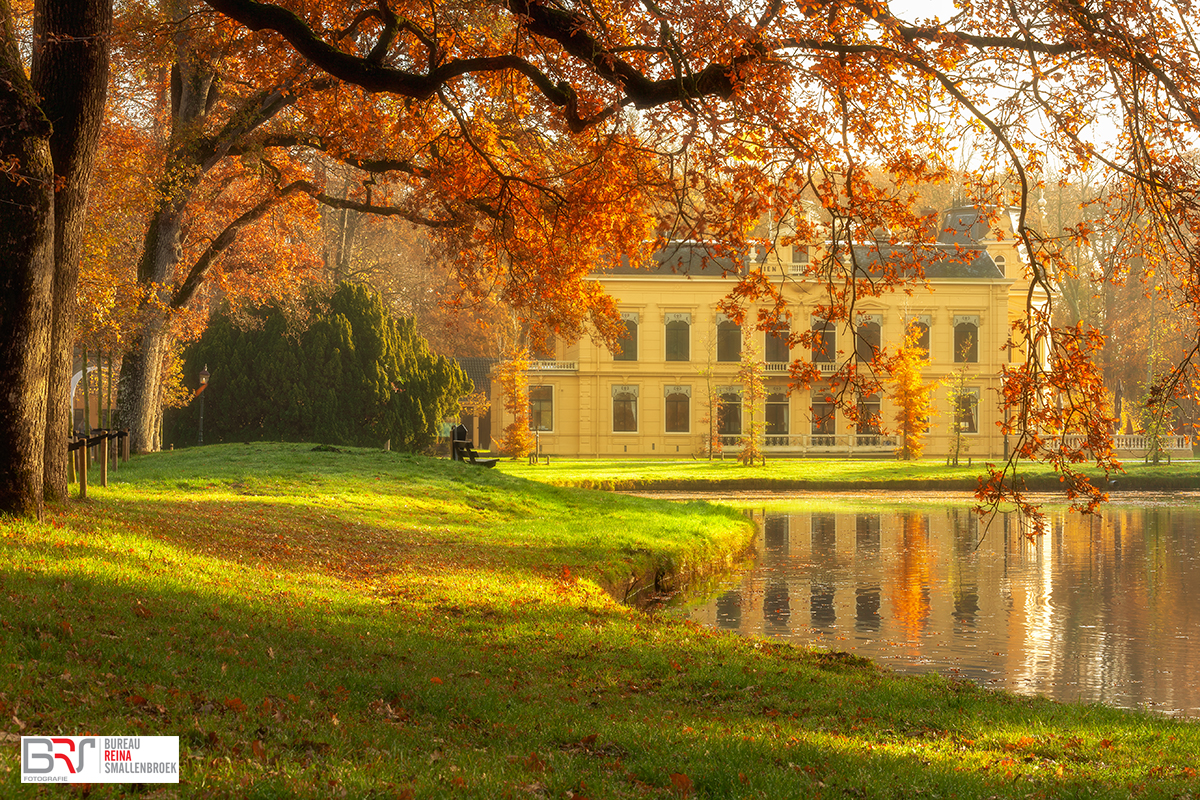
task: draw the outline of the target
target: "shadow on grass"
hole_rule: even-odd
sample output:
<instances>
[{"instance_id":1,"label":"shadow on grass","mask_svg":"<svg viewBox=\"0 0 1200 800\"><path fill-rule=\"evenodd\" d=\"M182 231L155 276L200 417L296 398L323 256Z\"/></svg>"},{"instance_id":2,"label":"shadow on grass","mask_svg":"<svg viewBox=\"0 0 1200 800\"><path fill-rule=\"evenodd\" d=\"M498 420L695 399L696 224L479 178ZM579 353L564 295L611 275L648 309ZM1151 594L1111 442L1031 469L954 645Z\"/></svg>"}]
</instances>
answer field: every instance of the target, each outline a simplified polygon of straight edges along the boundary
<instances>
[{"instance_id":1,"label":"shadow on grass","mask_svg":"<svg viewBox=\"0 0 1200 800\"><path fill-rule=\"evenodd\" d=\"M1193 787L1181 770L1200 739L1194 726L1154 723L1138 716L991 694L965 684L898 678L852 656L820 654L726 635L617 608L583 583L463 563L442 565L421 580L404 577L386 596L312 582L310 557L325 553L325 543L267 558L236 552L255 543L254 533L222 542L223 554L204 549L203 535L167 533L154 542L54 541L7 542L0 594L0 664L13 665L0 680L4 717L20 718L27 732L181 735L186 796L307 796L395 794L408 787L416 796L561 796L587 789L589 796L679 796L684 776L694 796L913 796L920 793L964 796L1126 796L1139 780L1151 794ZM389 544L378 555L403 556ZM363 540L387 532L361 531Z\"/></svg>"},{"instance_id":2,"label":"shadow on grass","mask_svg":"<svg viewBox=\"0 0 1200 800\"><path fill-rule=\"evenodd\" d=\"M719 526L714 537L710 521L680 505L663 506L637 498L621 498L611 514L604 514L602 502L584 508L535 509L524 518L487 522L487 514L466 504L437 511L403 507L397 499L375 494L326 508L308 498L284 496L266 498L231 496L217 498L200 492L191 499L169 499L160 495L107 496L72 510L70 521L100 536L105 530L126 529L195 553L256 568L306 571L345 581L381 582L393 575L441 569L447 566L502 569L512 574L559 575L564 568L577 575L589 576L614 589L670 572L704 566L706 558L722 564L747 545L751 528L744 518L724 508L710 518Z\"/></svg>"}]
</instances>

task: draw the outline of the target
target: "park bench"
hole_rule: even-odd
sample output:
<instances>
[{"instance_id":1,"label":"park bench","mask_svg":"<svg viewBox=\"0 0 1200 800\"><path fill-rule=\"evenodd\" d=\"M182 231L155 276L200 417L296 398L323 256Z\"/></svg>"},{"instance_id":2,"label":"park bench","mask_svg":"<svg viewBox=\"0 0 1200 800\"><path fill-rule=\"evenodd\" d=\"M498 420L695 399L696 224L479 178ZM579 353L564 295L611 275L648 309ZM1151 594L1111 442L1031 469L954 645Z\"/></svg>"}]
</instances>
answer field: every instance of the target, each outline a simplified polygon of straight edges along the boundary
<instances>
[{"instance_id":1,"label":"park bench","mask_svg":"<svg viewBox=\"0 0 1200 800\"><path fill-rule=\"evenodd\" d=\"M457 461L463 461L471 464L488 468L494 468L499 458L481 457L479 452L473 449L471 440L467 437L467 431L465 426L460 424L451 430L451 459Z\"/></svg>"}]
</instances>

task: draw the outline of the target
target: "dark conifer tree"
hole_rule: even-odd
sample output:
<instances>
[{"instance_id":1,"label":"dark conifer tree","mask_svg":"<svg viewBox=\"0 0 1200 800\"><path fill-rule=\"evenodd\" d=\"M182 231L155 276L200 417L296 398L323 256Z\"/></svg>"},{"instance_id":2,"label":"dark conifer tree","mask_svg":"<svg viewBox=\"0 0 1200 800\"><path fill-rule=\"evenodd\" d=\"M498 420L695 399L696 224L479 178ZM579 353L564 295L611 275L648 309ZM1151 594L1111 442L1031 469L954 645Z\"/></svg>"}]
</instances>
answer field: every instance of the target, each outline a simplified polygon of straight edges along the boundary
<instances>
[{"instance_id":1,"label":"dark conifer tree","mask_svg":"<svg viewBox=\"0 0 1200 800\"><path fill-rule=\"evenodd\" d=\"M367 446L390 440L395 450L424 451L436 441L438 423L454 413L461 398L472 390L471 382L453 360L434 354L412 320L394 318L374 289L342 283L327 300L311 299L308 327L299 331L282 308L273 305L251 312L236 322L226 313L216 317L202 338L185 353L185 375L195 376L207 365L212 376L205 394L205 442L240 440L289 440ZM193 402L175 415L167 438L181 445L196 441L198 429L198 402Z\"/></svg>"}]
</instances>

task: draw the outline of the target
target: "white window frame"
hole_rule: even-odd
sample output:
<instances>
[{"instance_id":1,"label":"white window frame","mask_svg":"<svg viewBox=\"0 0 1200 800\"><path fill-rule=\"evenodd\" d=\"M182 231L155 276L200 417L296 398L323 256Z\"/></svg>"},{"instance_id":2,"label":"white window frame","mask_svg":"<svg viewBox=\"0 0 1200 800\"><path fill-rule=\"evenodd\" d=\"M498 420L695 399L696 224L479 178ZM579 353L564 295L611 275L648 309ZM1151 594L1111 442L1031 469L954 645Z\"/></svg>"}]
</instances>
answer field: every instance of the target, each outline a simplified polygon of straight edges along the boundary
<instances>
[{"instance_id":1,"label":"white window frame","mask_svg":"<svg viewBox=\"0 0 1200 800\"><path fill-rule=\"evenodd\" d=\"M611 395L612 403L610 413L610 425L613 434L618 435L640 434L639 391L639 385L619 385L613 384L611 388ZM616 402L620 394L631 394L633 398L633 418L634 426L633 430L619 430L615 429L616 417Z\"/></svg>"},{"instance_id":2,"label":"white window frame","mask_svg":"<svg viewBox=\"0 0 1200 800\"><path fill-rule=\"evenodd\" d=\"M665 385L664 389L663 426L665 435L672 436L687 436L691 434L691 417L693 409L692 404L692 391L690 385ZM678 394L685 395L688 399L688 412L686 417L687 429L682 431L671 431L666 429L667 418L666 407L666 402L671 396Z\"/></svg>"},{"instance_id":3,"label":"white window frame","mask_svg":"<svg viewBox=\"0 0 1200 800\"><path fill-rule=\"evenodd\" d=\"M555 413L555 384L541 384L531 385L528 387L529 395L530 417L529 421L530 425L529 430L533 432L546 433L554 433ZM532 406L533 400L533 389L544 388L549 390L550 394L550 427L541 429L534 427L534 418Z\"/></svg>"}]
</instances>

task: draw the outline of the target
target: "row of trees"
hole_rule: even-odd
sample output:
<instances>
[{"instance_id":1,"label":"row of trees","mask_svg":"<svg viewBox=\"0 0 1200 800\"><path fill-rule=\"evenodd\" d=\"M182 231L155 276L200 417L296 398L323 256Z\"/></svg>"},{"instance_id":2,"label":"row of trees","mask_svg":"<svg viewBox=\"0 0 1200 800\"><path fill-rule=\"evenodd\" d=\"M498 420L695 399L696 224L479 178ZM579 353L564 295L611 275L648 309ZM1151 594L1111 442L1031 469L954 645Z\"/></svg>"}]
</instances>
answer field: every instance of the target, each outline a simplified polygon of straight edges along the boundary
<instances>
[{"instance_id":1,"label":"row of trees","mask_svg":"<svg viewBox=\"0 0 1200 800\"><path fill-rule=\"evenodd\" d=\"M1173 0L1119 0L1099 6L1027 0L966 6L950 21L900 18L884 2L578 4L304 0L149 0L116 6L109 0L0 0L0 245L8 257L0 285L0 448L13 456L12 468L0 481L0 509L30 514L65 491L66 391L78 296L98 299L124 349L122 405L139 451L156 449L166 374L182 339L196 336L214 300L251 303L282 294L317 271L324 248L318 206L386 215L430 230L434 252L456 276L462 303L498 298L523 319L535 348L550 331L568 340L589 331L611 340L619 333L617 310L586 275L599 263L622 257L641 264L665 238L705 238L739 254L811 237L804 208L815 200L842 244L809 270L829 288L821 317L846 321L865 295L898 290L920 274L861 280L848 245L882 227L902 238L928 227L919 191L962 171L973 199L987 208L1015 205L1033 284L1053 298L1073 247L1111 241L1115 264L1139 258L1171 306L1195 322L1199 177L1191 152L1200 129L1200 67L1193 55L1191 7ZM1006 383L1018 457L1048 457L1071 476L1080 453L1051 450L1040 433L1083 418L1099 432L1087 442L1105 466L1101 331L1072 325L1030 306L1027 322L1012 334L1022 352L1051 354L1013 369ZM1060 238L1043 234L1028 218L1052 159L1066 178L1093 175L1106 209ZM771 326L790 313L772 285L749 278L730 301L730 315L766 305ZM1195 348L1183 352L1160 392L1174 392ZM992 499L1011 491L1002 468L985 488ZM88 187L99 215L86 236ZM1066 485L1093 501L1099 494L1073 478ZM763 215L800 224L754 227ZM1052 391L1069 398L1062 408L1041 401Z\"/></svg>"}]
</instances>

